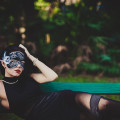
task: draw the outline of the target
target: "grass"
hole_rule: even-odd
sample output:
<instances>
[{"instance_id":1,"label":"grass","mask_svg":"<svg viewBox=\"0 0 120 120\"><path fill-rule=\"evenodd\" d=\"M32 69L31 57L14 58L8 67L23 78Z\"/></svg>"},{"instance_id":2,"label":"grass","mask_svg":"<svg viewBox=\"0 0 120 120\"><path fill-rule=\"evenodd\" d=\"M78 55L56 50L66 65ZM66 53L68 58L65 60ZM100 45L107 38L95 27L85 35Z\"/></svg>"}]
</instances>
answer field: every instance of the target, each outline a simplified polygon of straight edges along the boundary
<instances>
[{"instance_id":1,"label":"grass","mask_svg":"<svg viewBox=\"0 0 120 120\"><path fill-rule=\"evenodd\" d=\"M91 82L96 83L94 82L101 83L99 82L105 83L109 82L110 83L114 82L115 83L120 82L120 78L115 77L117 78L113 77L101 77L101 78L97 76L84 75L80 75L76 76L69 75L67 76L59 76L59 78L55 81L58 82L85 82L83 83L87 82Z\"/></svg>"},{"instance_id":2,"label":"grass","mask_svg":"<svg viewBox=\"0 0 120 120\"><path fill-rule=\"evenodd\" d=\"M120 78L117 78L113 77L115 78L104 77L100 78L96 76L88 76L90 75L86 76L82 75L76 76L68 75L66 76L59 76L59 78L54 82L85 82L83 83L88 82L95 82L100 83L101 82L105 83L110 82L108 83L112 82L116 82L114 83L120 82ZM18 117L13 114L9 114L3 113L5 114L0 114L0 120L24 120ZM112 99L120 101L120 95L109 95L99 94L102 96ZM1 76L0 78L2 78Z\"/></svg>"}]
</instances>

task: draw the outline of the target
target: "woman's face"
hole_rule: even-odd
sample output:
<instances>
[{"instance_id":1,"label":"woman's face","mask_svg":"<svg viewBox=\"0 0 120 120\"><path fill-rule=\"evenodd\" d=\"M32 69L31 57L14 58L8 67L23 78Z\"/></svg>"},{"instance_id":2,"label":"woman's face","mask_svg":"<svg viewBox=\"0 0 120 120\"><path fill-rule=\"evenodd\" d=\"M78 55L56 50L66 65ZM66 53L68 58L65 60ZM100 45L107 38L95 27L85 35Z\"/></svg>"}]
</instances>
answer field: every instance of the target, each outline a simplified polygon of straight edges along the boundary
<instances>
[{"instance_id":1,"label":"woman's face","mask_svg":"<svg viewBox=\"0 0 120 120\"><path fill-rule=\"evenodd\" d=\"M18 51L14 51L14 52L9 53L9 56L8 54L7 56L5 51L3 57L4 55L3 60L2 62L1 60L2 65L5 69L5 76L8 77L16 77L20 76L24 69L25 60L24 62L25 59L24 54L22 52Z\"/></svg>"},{"instance_id":2,"label":"woman's face","mask_svg":"<svg viewBox=\"0 0 120 120\"><path fill-rule=\"evenodd\" d=\"M23 71L23 69L19 63L16 67L12 68L8 68L6 64L4 62L3 65L4 63L5 72L5 76L8 77L16 77L20 76Z\"/></svg>"}]
</instances>

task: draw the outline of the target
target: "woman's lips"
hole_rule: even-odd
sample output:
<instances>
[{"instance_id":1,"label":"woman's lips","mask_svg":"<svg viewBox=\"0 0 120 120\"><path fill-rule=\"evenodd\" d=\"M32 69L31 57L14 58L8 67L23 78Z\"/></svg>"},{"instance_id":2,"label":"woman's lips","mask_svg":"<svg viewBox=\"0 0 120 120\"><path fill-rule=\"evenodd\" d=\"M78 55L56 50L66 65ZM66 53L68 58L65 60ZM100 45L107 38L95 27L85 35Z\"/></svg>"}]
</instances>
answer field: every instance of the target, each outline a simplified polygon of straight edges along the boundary
<instances>
[{"instance_id":1,"label":"woman's lips","mask_svg":"<svg viewBox=\"0 0 120 120\"><path fill-rule=\"evenodd\" d=\"M14 70L18 73L20 73L20 70Z\"/></svg>"}]
</instances>

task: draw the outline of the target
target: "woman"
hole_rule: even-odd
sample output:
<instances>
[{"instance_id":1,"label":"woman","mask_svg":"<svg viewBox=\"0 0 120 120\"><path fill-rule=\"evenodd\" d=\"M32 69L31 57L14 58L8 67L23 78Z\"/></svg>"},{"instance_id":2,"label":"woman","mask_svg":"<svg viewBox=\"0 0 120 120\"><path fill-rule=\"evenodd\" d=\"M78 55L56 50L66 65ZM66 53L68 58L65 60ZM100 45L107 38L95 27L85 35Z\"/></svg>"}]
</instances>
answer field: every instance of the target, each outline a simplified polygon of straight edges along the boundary
<instances>
[{"instance_id":1,"label":"woman","mask_svg":"<svg viewBox=\"0 0 120 120\"><path fill-rule=\"evenodd\" d=\"M67 90L59 91L48 93L43 93L40 89L40 88L39 84L53 81L58 78L58 75L51 69L39 60L30 54L26 48L21 44L19 46L15 45L8 46L4 51L2 54L1 61L1 73L2 73L4 77L0 82L0 102L3 107L21 117L27 120L80 120L80 113L85 113L85 115L89 116L89 120L92 119L110 120L110 118L120 118L120 102L115 101L104 98L103 97L92 94ZM42 73L35 73L27 74L28 70L27 68L29 67L27 64L28 63L28 59L33 62L34 66L39 69ZM31 71L30 67L29 69Z\"/></svg>"}]
</instances>

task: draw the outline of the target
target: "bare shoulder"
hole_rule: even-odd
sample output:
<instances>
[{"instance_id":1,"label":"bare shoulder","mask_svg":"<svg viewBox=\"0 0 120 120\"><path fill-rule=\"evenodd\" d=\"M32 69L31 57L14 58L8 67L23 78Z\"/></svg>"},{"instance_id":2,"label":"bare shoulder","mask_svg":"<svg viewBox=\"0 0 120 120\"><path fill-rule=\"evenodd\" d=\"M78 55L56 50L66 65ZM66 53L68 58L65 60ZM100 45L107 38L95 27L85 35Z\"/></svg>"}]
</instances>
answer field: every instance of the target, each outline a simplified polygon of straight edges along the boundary
<instances>
[{"instance_id":1,"label":"bare shoulder","mask_svg":"<svg viewBox=\"0 0 120 120\"><path fill-rule=\"evenodd\" d=\"M3 84L1 79L0 82L0 91L1 91Z\"/></svg>"},{"instance_id":2,"label":"bare shoulder","mask_svg":"<svg viewBox=\"0 0 120 120\"><path fill-rule=\"evenodd\" d=\"M4 85L3 84L2 80L0 80L0 98L2 98L6 96L5 93Z\"/></svg>"},{"instance_id":3,"label":"bare shoulder","mask_svg":"<svg viewBox=\"0 0 120 120\"><path fill-rule=\"evenodd\" d=\"M3 88L3 83L1 79L0 82L0 91L4 91L3 90L4 86ZM1 95L1 92L0 93Z\"/></svg>"},{"instance_id":4,"label":"bare shoulder","mask_svg":"<svg viewBox=\"0 0 120 120\"><path fill-rule=\"evenodd\" d=\"M2 80L0 80L0 84L2 84Z\"/></svg>"},{"instance_id":5,"label":"bare shoulder","mask_svg":"<svg viewBox=\"0 0 120 120\"><path fill-rule=\"evenodd\" d=\"M2 81L0 79L0 91L3 91L2 90ZM0 93L0 100L1 98L1 92Z\"/></svg>"},{"instance_id":6,"label":"bare shoulder","mask_svg":"<svg viewBox=\"0 0 120 120\"><path fill-rule=\"evenodd\" d=\"M1 89L2 81L2 80L0 80L0 87Z\"/></svg>"}]
</instances>

